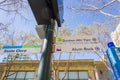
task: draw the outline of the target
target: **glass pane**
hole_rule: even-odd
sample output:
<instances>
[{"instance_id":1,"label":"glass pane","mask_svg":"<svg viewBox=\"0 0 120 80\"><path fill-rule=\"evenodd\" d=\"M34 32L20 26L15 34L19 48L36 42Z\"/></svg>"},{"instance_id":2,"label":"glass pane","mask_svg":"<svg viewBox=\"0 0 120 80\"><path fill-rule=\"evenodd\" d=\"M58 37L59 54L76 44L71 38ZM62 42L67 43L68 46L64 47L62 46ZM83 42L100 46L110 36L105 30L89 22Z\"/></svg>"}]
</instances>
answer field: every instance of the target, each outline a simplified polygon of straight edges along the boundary
<instances>
[{"instance_id":1,"label":"glass pane","mask_svg":"<svg viewBox=\"0 0 120 80\"><path fill-rule=\"evenodd\" d=\"M8 78L10 79L5 79L8 80L14 80L14 78Z\"/></svg>"},{"instance_id":2,"label":"glass pane","mask_svg":"<svg viewBox=\"0 0 120 80\"><path fill-rule=\"evenodd\" d=\"M25 77L26 72L18 72L17 75L16 79L17 78L24 79Z\"/></svg>"},{"instance_id":3,"label":"glass pane","mask_svg":"<svg viewBox=\"0 0 120 80\"><path fill-rule=\"evenodd\" d=\"M87 79L88 79L88 72L86 71L80 71L79 74L79 79L84 79L82 80Z\"/></svg>"},{"instance_id":4,"label":"glass pane","mask_svg":"<svg viewBox=\"0 0 120 80\"><path fill-rule=\"evenodd\" d=\"M24 80L34 80L34 78L27 78Z\"/></svg>"},{"instance_id":5,"label":"glass pane","mask_svg":"<svg viewBox=\"0 0 120 80\"><path fill-rule=\"evenodd\" d=\"M26 77L27 78L34 78L34 76L35 72L27 72Z\"/></svg>"},{"instance_id":6,"label":"glass pane","mask_svg":"<svg viewBox=\"0 0 120 80\"><path fill-rule=\"evenodd\" d=\"M66 77L63 79L65 80L66 79L67 80L68 78L68 71L67 74L66 72L61 72L59 72L59 80L61 80L64 76ZM65 73L66 73L66 76L65 75Z\"/></svg>"},{"instance_id":7,"label":"glass pane","mask_svg":"<svg viewBox=\"0 0 120 80\"><path fill-rule=\"evenodd\" d=\"M78 72L69 72L69 79L78 79Z\"/></svg>"},{"instance_id":8,"label":"glass pane","mask_svg":"<svg viewBox=\"0 0 120 80\"><path fill-rule=\"evenodd\" d=\"M24 78L17 78L14 80L24 80Z\"/></svg>"},{"instance_id":9,"label":"glass pane","mask_svg":"<svg viewBox=\"0 0 120 80\"><path fill-rule=\"evenodd\" d=\"M16 72L9 72L7 78L15 78L16 74Z\"/></svg>"}]
</instances>

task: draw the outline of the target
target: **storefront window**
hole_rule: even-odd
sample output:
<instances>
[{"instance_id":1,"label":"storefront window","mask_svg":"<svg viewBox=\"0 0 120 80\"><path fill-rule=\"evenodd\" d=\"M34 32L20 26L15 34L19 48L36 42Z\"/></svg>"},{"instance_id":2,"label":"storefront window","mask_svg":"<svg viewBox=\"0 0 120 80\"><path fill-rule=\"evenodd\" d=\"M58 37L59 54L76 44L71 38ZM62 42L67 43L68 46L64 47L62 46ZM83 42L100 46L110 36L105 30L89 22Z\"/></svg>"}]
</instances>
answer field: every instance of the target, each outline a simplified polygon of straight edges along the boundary
<instances>
[{"instance_id":1,"label":"storefront window","mask_svg":"<svg viewBox=\"0 0 120 80\"><path fill-rule=\"evenodd\" d=\"M16 76L17 79L24 79L25 77L26 72L18 72Z\"/></svg>"},{"instance_id":2,"label":"storefront window","mask_svg":"<svg viewBox=\"0 0 120 80\"><path fill-rule=\"evenodd\" d=\"M69 79L75 80L79 79L78 74L78 72L69 72Z\"/></svg>"},{"instance_id":3,"label":"storefront window","mask_svg":"<svg viewBox=\"0 0 120 80\"><path fill-rule=\"evenodd\" d=\"M34 72L27 72L26 77L27 78L34 78Z\"/></svg>"},{"instance_id":4,"label":"storefront window","mask_svg":"<svg viewBox=\"0 0 120 80\"><path fill-rule=\"evenodd\" d=\"M62 80L64 77L64 80L68 80L68 72L59 72L59 80Z\"/></svg>"},{"instance_id":5,"label":"storefront window","mask_svg":"<svg viewBox=\"0 0 120 80\"><path fill-rule=\"evenodd\" d=\"M60 73L59 71L59 80L62 80L64 76L66 77L63 79L65 80L88 80L88 71L70 71L66 73L61 71ZM66 75L67 76L65 76L65 75Z\"/></svg>"},{"instance_id":6,"label":"storefront window","mask_svg":"<svg viewBox=\"0 0 120 80\"><path fill-rule=\"evenodd\" d=\"M88 72L86 71L80 71L79 74L79 79L82 80L88 80L89 76L88 78Z\"/></svg>"},{"instance_id":7,"label":"storefront window","mask_svg":"<svg viewBox=\"0 0 120 80\"><path fill-rule=\"evenodd\" d=\"M9 73L6 80L34 80L34 74L36 73L32 72L9 72Z\"/></svg>"},{"instance_id":8,"label":"storefront window","mask_svg":"<svg viewBox=\"0 0 120 80\"><path fill-rule=\"evenodd\" d=\"M9 72L8 77L7 75L7 80L10 80L16 77L16 72Z\"/></svg>"}]
</instances>

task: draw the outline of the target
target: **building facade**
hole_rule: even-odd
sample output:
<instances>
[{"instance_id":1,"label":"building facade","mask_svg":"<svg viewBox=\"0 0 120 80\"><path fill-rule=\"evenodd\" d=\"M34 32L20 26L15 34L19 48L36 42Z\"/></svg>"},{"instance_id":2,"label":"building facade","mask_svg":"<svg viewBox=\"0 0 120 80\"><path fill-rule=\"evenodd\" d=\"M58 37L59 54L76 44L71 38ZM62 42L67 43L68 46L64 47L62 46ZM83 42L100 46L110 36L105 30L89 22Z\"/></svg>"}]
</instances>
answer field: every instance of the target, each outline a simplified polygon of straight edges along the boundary
<instances>
[{"instance_id":1,"label":"building facade","mask_svg":"<svg viewBox=\"0 0 120 80\"><path fill-rule=\"evenodd\" d=\"M111 77L110 72L106 67L104 63L105 62L100 61L88 60L63 60L57 61L58 60L52 62L51 76L51 80L114 80ZM22 61L18 60L19 61L15 60L17 61L11 61L3 63L0 63L0 80L36 80L38 71L39 63L39 61L35 60L20 60Z\"/></svg>"}]
</instances>

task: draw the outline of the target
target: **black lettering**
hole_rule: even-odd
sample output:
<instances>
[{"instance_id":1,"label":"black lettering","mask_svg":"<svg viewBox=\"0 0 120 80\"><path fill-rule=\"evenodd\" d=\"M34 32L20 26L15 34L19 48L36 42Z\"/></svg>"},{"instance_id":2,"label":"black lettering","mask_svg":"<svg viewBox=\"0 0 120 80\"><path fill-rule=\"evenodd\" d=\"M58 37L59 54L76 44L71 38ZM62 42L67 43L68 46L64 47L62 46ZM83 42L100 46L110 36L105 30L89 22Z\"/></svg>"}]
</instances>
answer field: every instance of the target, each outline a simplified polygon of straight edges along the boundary
<instances>
[{"instance_id":1,"label":"black lettering","mask_svg":"<svg viewBox=\"0 0 120 80\"><path fill-rule=\"evenodd\" d=\"M64 40L63 38L63 42L74 42L76 40Z\"/></svg>"},{"instance_id":2,"label":"black lettering","mask_svg":"<svg viewBox=\"0 0 120 80\"><path fill-rule=\"evenodd\" d=\"M82 39L78 39L75 41L82 41Z\"/></svg>"},{"instance_id":3,"label":"black lettering","mask_svg":"<svg viewBox=\"0 0 120 80\"><path fill-rule=\"evenodd\" d=\"M89 39L84 39L84 41L92 41Z\"/></svg>"},{"instance_id":4,"label":"black lettering","mask_svg":"<svg viewBox=\"0 0 120 80\"><path fill-rule=\"evenodd\" d=\"M84 49L81 48L72 48L72 51L80 51Z\"/></svg>"},{"instance_id":5,"label":"black lettering","mask_svg":"<svg viewBox=\"0 0 120 80\"><path fill-rule=\"evenodd\" d=\"M91 48L86 48L85 46L84 50L93 50L92 46Z\"/></svg>"},{"instance_id":6,"label":"black lettering","mask_svg":"<svg viewBox=\"0 0 120 80\"><path fill-rule=\"evenodd\" d=\"M17 49L16 52L26 52L28 50L23 50Z\"/></svg>"},{"instance_id":7,"label":"black lettering","mask_svg":"<svg viewBox=\"0 0 120 80\"><path fill-rule=\"evenodd\" d=\"M15 50L4 50L4 52L15 52Z\"/></svg>"}]
</instances>

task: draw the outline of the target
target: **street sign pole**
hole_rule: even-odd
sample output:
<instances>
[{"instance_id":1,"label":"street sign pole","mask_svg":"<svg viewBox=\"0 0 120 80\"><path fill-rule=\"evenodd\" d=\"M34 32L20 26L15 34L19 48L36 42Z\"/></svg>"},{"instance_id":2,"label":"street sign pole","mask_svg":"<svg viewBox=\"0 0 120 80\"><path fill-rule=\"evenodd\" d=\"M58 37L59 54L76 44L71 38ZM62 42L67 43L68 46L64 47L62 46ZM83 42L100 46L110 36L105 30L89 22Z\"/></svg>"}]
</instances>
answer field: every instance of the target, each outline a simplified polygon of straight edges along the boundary
<instances>
[{"instance_id":1,"label":"street sign pole","mask_svg":"<svg viewBox=\"0 0 120 80\"><path fill-rule=\"evenodd\" d=\"M29 4L36 19L38 25L47 25L46 32L44 42L44 50L41 51L43 51L40 62L38 72L37 80L49 80L50 76L51 60L52 52L53 36L54 29L55 23L56 20L57 22L58 27L61 27L61 24L63 20L63 0L28 0ZM45 31L42 31L37 33L43 34L41 32L45 33L43 32ZM51 20L52 19L54 20Z\"/></svg>"},{"instance_id":2,"label":"street sign pole","mask_svg":"<svg viewBox=\"0 0 120 80\"><path fill-rule=\"evenodd\" d=\"M51 25L48 25L46 29L46 36L44 40L44 44L43 44L45 48L44 48L41 58L39 66L37 80L50 80L51 65L52 49L53 41L54 25L54 21L51 21Z\"/></svg>"}]
</instances>

